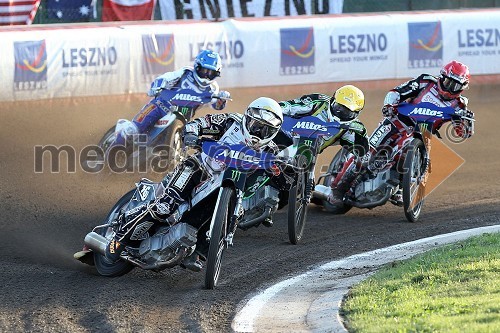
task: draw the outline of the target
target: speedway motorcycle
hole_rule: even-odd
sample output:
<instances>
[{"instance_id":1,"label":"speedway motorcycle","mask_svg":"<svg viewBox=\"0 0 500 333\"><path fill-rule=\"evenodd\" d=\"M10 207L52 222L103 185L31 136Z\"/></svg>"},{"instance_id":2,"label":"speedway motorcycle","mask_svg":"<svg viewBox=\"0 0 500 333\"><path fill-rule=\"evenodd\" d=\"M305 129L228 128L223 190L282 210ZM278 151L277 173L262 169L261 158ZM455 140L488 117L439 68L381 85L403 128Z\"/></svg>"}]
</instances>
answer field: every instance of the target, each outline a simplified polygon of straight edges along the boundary
<instances>
[{"instance_id":1,"label":"speedway motorcycle","mask_svg":"<svg viewBox=\"0 0 500 333\"><path fill-rule=\"evenodd\" d=\"M349 127L336 122L325 122L318 118L313 116L308 116L300 118L296 118L285 116L281 130L293 143L277 155L287 157L293 167L293 172L288 174L294 179L288 197L288 229L289 241L293 244L298 244L303 235L307 213L307 207L311 200L315 182L315 174L314 174L317 158L320 152L320 148L325 139L338 135L341 129L346 129Z\"/></svg>"},{"instance_id":2,"label":"speedway motorcycle","mask_svg":"<svg viewBox=\"0 0 500 333\"><path fill-rule=\"evenodd\" d=\"M119 276L127 273L135 267L158 272L181 264L182 260L195 250L198 234L202 233L209 243L208 254L206 259L205 288L212 289L216 286L220 273L223 253L228 246L233 245L233 239L237 228L246 229L256 226L272 215L277 208L279 199L279 191L270 179L269 172L278 172L276 156L270 153L259 152L243 145L227 145L204 138L200 143L201 151L199 155L211 176L193 189L190 200L181 204L175 212L164 222L153 220L144 222L136 226L131 237L131 244L121 253L120 260L111 263L104 255L106 246L115 234L119 226L118 217L121 213L153 200L165 190L163 182L157 183L144 179L136 184L136 188L125 194L114 206L102 224L95 227L84 239L85 250L75 253L74 257L83 262L95 266L99 274L106 276Z\"/></svg>"},{"instance_id":3,"label":"speedway motorcycle","mask_svg":"<svg viewBox=\"0 0 500 333\"><path fill-rule=\"evenodd\" d=\"M397 115L383 120L369 138L369 152L363 156L361 169L344 197L343 207L335 208L325 199L330 190L330 185L332 181L342 169L348 167L347 163L356 163L354 158L344 149L339 150L330 163L327 173L320 176L313 195L321 201L326 210L342 214L348 212L352 207L365 208L372 208L383 205L389 201L404 208L405 216L409 222L417 221L421 212L424 202L426 183L431 170L430 165L430 154L432 133L441 138L438 130L443 123L450 121L456 114L454 109L450 107L440 107L430 103L425 102L416 104L404 103L397 106ZM402 203L391 199L394 194L402 188L403 199Z\"/></svg>"},{"instance_id":4,"label":"speedway motorcycle","mask_svg":"<svg viewBox=\"0 0 500 333\"><path fill-rule=\"evenodd\" d=\"M145 140L140 138L141 142L135 143L145 146L144 156L140 155L142 152L131 144L126 151L127 159L126 157L125 165L136 163L141 159L145 159L162 154L167 149L167 157L169 164L175 166L180 160L181 155L183 151L182 146L182 140L181 136L184 125L192 119L199 108L204 105L210 103L215 99L232 100L218 94L213 94L206 92L199 93L189 89L171 89L167 90L162 90L160 94L149 102L142 110L148 110L148 107L160 107L164 110L168 110L167 114L156 122L149 131ZM98 143L105 157L109 157L109 151L115 142L116 138L120 135L126 136L133 125L130 120L123 119L119 119L116 124L107 131Z\"/></svg>"}]
</instances>

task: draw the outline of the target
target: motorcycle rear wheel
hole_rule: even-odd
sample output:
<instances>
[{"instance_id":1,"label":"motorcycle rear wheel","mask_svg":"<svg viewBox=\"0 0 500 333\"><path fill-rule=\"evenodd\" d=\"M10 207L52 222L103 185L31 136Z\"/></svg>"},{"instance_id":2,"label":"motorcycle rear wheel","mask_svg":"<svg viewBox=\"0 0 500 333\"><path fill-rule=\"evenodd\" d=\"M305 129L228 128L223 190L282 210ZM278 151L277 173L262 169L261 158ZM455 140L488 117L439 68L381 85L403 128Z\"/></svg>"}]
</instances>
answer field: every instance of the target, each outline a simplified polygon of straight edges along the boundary
<instances>
[{"instance_id":1,"label":"motorcycle rear wheel","mask_svg":"<svg viewBox=\"0 0 500 333\"><path fill-rule=\"evenodd\" d=\"M308 204L306 198L306 183L308 180L308 172L297 172L296 184L290 190L288 201L288 234L290 242L295 245L299 243L303 235L307 213Z\"/></svg>"},{"instance_id":2,"label":"motorcycle rear wheel","mask_svg":"<svg viewBox=\"0 0 500 333\"><path fill-rule=\"evenodd\" d=\"M348 153L346 149L342 148L335 154L330 164L327 173L330 175L324 178L323 185L330 187L333 180L334 180L338 173L342 168L343 164L346 160L346 157ZM322 203L325 210L331 213L336 214L344 214L348 212L353 206L345 203L344 202L342 207L337 207L330 204L327 200L323 200Z\"/></svg>"},{"instance_id":3,"label":"motorcycle rear wheel","mask_svg":"<svg viewBox=\"0 0 500 333\"><path fill-rule=\"evenodd\" d=\"M220 274L223 252L226 247L226 238L231 217L234 210L236 198L235 191L233 188L227 187L223 187L214 217L214 224L212 227L212 234L211 234L206 267L205 284L205 289L213 289L217 284Z\"/></svg>"},{"instance_id":4,"label":"motorcycle rear wheel","mask_svg":"<svg viewBox=\"0 0 500 333\"><path fill-rule=\"evenodd\" d=\"M123 260L119 260L115 262L112 262L102 255L98 253L94 252L94 260L95 266L97 270L100 275L110 277L114 277L121 276L131 271L134 267L132 264ZM129 202L133 195L136 189L131 190L121 197L111 210L103 223L104 224L108 224L117 217L120 212L125 205ZM101 235L105 237L110 240L114 233L110 227L102 227L97 232Z\"/></svg>"},{"instance_id":5,"label":"motorcycle rear wheel","mask_svg":"<svg viewBox=\"0 0 500 333\"><path fill-rule=\"evenodd\" d=\"M409 144L404 163L403 186L403 205L406 218L410 222L416 222L418 219L424 203L425 191L425 184L419 181L425 171L425 147L423 143L420 139L415 139Z\"/></svg>"}]
</instances>

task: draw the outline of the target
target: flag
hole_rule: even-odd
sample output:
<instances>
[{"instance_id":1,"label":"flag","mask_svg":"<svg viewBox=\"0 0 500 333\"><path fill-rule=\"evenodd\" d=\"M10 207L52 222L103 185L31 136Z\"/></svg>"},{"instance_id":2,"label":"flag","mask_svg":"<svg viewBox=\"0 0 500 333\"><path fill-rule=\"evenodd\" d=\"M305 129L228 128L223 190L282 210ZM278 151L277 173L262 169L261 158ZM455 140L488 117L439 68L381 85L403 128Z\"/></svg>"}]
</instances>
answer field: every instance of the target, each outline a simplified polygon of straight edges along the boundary
<instances>
[{"instance_id":1,"label":"flag","mask_svg":"<svg viewBox=\"0 0 500 333\"><path fill-rule=\"evenodd\" d=\"M92 3L93 0L47 0L46 6L47 14L48 19L54 19L59 20L62 22L82 22L89 21L92 16L93 16Z\"/></svg>"},{"instance_id":2,"label":"flag","mask_svg":"<svg viewBox=\"0 0 500 333\"><path fill-rule=\"evenodd\" d=\"M149 20L153 20L154 8L157 0L103 0L102 17L102 21L126 21Z\"/></svg>"},{"instance_id":3,"label":"flag","mask_svg":"<svg viewBox=\"0 0 500 333\"><path fill-rule=\"evenodd\" d=\"M0 0L0 25L18 25L31 24L34 18L40 3L40 0Z\"/></svg>"}]
</instances>

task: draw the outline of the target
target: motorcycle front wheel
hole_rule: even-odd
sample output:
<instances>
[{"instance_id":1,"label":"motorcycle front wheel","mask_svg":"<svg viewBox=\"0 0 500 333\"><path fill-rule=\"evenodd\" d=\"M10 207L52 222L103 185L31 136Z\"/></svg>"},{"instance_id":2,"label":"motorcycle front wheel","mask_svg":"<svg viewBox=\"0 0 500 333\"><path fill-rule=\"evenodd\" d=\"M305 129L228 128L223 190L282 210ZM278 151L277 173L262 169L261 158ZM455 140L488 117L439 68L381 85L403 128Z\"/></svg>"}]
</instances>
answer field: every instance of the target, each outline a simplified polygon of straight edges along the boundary
<instances>
[{"instance_id":1,"label":"motorcycle front wheel","mask_svg":"<svg viewBox=\"0 0 500 333\"><path fill-rule=\"evenodd\" d=\"M296 184L289 190L288 207L288 233L290 242L295 245L299 243L303 235L307 215L307 211L310 195L307 183L311 181L309 177L311 171L308 171L308 161L304 155L298 155L295 159L295 165L297 169L295 176Z\"/></svg>"},{"instance_id":2,"label":"motorcycle front wheel","mask_svg":"<svg viewBox=\"0 0 500 333\"><path fill-rule=\"evenodd\" d=\"M115 134L116 126L112 126L103 136L97 145L101 148L101 151L97 151L98 157L99 160L106 161L106 163L113 171L117 168L130 167L133 163L133 158L130 147L128 150L119 149L123 152L115 154L114 153L112 157L108 156L108 152L115 141Z\"/></svg>"},{"instance_id":3,"label":"motorcycle front wheel","mask_svg":"<svg viewBox=\"0 0 500 333\"><path fill-rule=\"evenodd\" d=\"M119 260L115 262L109 260L104 256L98 253L94 252L94 262L97 270L100 275L110 277L114 277L121 276L131 271L135 267L131 264L123 260ZM131 199L136 189L133 189L123 195L113 207L106 218L103 224L109 224L117 217L123 208ZM114 231L109 227L104 227L97 230L96 232L110 241L114 234Z\"/></svg>"},{"instance_id":4,"label":"motorcycle front wheel","mask_svg":"<svg viewBox=\"0 0 500 333\"><path fill-rule=\"evenodd\" d=\"M213 218L214 222L212 229L206 266L205 285L205 289L214 289L219 278L221 267L223 251L226 249L226 238L231 217L234 210L236 199L235 189L228 187L223 187L219 199L217 206L217 209Z\"/></svg>"},{"instance_id":5,"label":"motorcycle front wheel","mask_svg":"<svg viewBox=\"0 0 500 333\"><path fill-rule=\"evenodd\" d=\"M106 152L114 141L115 139L115 130L116 126L112 126L103 136L99 142L98 145L103 151L104 155Z\"/></svg>"},{"instance_id":6,"label":"motorcycle front wheel","mask_svg":"<svg viewBox=\"0 0 500 333\"><path fill-rule=\"evenodd\" d=\"M288 234L290 242L295 245L299 243L303 235L307 213L306 183L308 180L308 172L301 172L297 173L296 184L290 190L288 201Z\"/></svg>"},{"instance_id":7,"label":"motorcycle front wheel","mask_svg":"<svg viewBox=\"0 0 500 333\"><path fill-rule=\"evenodd\" d=\"M404 163L403 186L403 205L406 218L410 222L416 222L418 219L424 202L425 192L425 185L422 181L424 172L426 172L425 168L425 147L423 143L420 139L414 139L408 147Z\"/></svg>"}]
</instances>

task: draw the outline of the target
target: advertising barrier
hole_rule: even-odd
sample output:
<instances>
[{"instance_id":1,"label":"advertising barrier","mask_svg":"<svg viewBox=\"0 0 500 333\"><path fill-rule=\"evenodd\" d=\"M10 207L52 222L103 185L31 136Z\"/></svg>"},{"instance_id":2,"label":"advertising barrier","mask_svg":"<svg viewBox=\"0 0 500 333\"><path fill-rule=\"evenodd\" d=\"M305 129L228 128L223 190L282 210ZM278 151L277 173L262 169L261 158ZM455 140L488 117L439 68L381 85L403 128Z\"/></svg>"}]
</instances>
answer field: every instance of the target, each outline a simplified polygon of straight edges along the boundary
<instances>
[{"instance_id":1,"label":"advertising barrier","mask_svg":"<svg viewBox=\"0 0 500 333\"><path fill-rule=\"evenodd\" d=\"M65 29L61 26L48 29L0 30L0 74L3 81L0 100L5 101L135 93L145 92L153 78L158 75L193 63L194 58L200 50L208 48L220 53L223 61L223 71L219 82L222 87L249 87L404 78L416 76L424 72L435 74L445 62L455 58L468 64L473 75L500 74L500 9L485 11L431 12L425 13L346 16L341 15L301 18L246 20L229 20L211 23L122 24L118 26L87 26Z\"/></svg>"}]
</instances>

